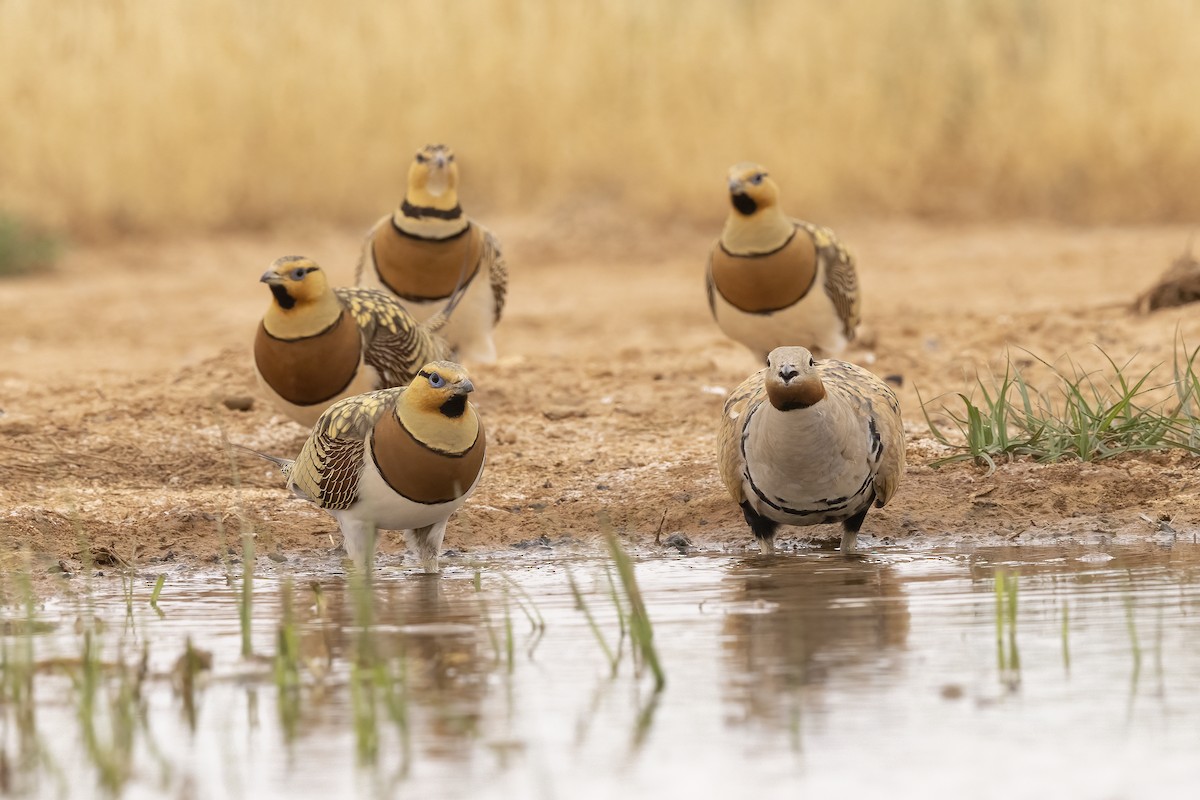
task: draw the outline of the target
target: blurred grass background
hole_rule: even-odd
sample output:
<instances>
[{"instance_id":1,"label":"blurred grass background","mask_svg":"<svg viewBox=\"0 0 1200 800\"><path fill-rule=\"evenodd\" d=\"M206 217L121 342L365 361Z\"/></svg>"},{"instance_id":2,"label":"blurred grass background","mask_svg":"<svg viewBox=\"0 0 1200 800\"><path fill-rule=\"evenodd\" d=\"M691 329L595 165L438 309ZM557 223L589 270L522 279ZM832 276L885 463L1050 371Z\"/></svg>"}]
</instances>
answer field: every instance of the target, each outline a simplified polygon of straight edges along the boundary
<instances>
[{"instance_id":1,"label":"blurred grass background","mask_svg":"<svg viewBox=\"0 0 1200 800\"><path fill-rule=\"evenodd\" d=\"M427 140L449 142L460 155L464 203L471 212L584 209L595 203L617 204L633 213L717 219L725 214L724 169L738 159L767 163L784 188L786 209L801 216L913 214L953 219L1036 217L1088 222L1182 221L1200 216L1200 4L1194 0L846 0L611 0L579 3L532 0L325 2L321 0L0 0L0 209L37 225L84 237L118 233L247 228L314 219L365 226L398 202L411 153Z\"/></svg>"}]
</instances>

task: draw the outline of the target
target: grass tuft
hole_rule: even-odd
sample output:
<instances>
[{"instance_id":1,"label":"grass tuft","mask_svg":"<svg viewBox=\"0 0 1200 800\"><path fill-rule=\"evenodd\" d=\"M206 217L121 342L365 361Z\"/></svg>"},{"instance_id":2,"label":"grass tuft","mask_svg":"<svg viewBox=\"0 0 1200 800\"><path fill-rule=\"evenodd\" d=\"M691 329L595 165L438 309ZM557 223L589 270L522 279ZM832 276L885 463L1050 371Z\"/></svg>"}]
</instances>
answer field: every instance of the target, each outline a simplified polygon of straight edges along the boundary
<instances>
[{"instance_id":1,"label":"grass tuft","mask_svg":"<svg viewBox=\"0 0 1200 800\"><path fill-rule=\"evenodd\" d=\"M576 604L576 608L583 613L590 630L597 641L609 663L612 677L616 677L619 666L619 650L615 651L610 647L583 596L571 571L568 567L566 571L569 587ZM618 602L617 609L621 608Z\"/></svg>"},{"instance_id":2,"label":"grass tuft","mask_svg":"<svg viewBox=\"0 0 1200 800\"><path fill-rule=\"evenodd\" d=\"M921 399L921 408L932 437L957 453L933 462L934 467L969 459L993 472L998 462L1026 456L1049 463L1067 458L1094 461L1132 452L1180 449L1200 455L1197 409L1200 398L1200 381L1196 369L1197 350L1188 351L1181 343L1176 347L1172 382L1161 386L1152 381L1157 365L1144 373L1131 368L1132 360L1120 364L1098 347L1108 366L1103 372L1087 371L1068 358L1066 370L1036 356L1032 357L1051 371L1053 388L1041 392L1028 382L1021 368L1009 354L1003 377L977 380L977 395L955 394L961 404L955 408L942 407L931 412L930 404ZM952 430L948 435L932 417L939 411L949 419Z\"/></svg>"},{"instance_id":3,"label":"grass tuft","mask_svg":"<svg viewBox=\"0 0 1200 800\"><path fill-rule=\"evenodd\" d=\"M166 577L166 573L160 573L157 577L149 601L149 605L158 615L161 618L165 617L165 612L158 606L158 601L165 583Z\"/></svg>"},{"instance_id":4,"label":"grass tuft","mask_svg":"<svg viewBox=\"0 0 1200 800\"><path fill-rule=\"evenodd\" d=\"M61 242L52 236L35 230L11 215L0 213L0 277L27 274L44 270L52 267L62 249Z\"/></svg>"},{"instance_id":5,"label":"grass tuft","mask_svg":"<svg viewBox=\"0 0 1200 800\"><path fill-rule=\"evenodd\" d=\"M253 533L243 530L242 541L242 560L243 572L241 590L238 601L241 638L241 652L243 657L248 658L253 655L252 634L252 619L255 549Z\"/></svg>"},{"instance_id":6,"label":"grass tuft","mask_svg":"<svg viewBox=\"0 0 1200 800\"><path fill-rule=\"evenodd\" d=\"M301 661L299 639L293 600L293 584L290 577L283 580L281 587L281 619L277 627L276 652L273 662L273 676L278 698L277 705L281 723L286 741L291 742L295 739L300 715Z\"/></svg>"},{"instance_id":7,"label":"grass tuft","mask_svg":"<svg viewBox=\"0 0 1200 800\"><path fill-rule=\"evenodd\" d=\"M637 582L632 560L624 550L614 530L609 526L605 526L605 536L628 605L627 614L627 622L634 653L653 674L655 692L664 689L666 680L665 673L661 665L653 639L653 627Z\"/></svg>"}]
</instances>

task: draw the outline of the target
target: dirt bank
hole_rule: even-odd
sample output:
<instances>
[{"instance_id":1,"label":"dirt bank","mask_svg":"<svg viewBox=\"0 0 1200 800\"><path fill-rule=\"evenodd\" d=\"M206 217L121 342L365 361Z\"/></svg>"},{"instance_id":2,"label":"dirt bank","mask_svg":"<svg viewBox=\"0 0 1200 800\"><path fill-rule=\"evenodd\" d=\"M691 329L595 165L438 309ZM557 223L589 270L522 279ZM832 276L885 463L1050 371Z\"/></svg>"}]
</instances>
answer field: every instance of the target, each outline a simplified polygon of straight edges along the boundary
<instances>
[{"instance_id":1,"label":"dirt bank","mask_svg":"<svg viewBox=\"0 0 1200 800\"><path fill-rule=\"evenodd\" d=\"M358 231L300 228L268 234L124 243L75 249L54 273L6 281L0 288L0 525L9 551L28 545L44 564L76 564L82 541L99 553L141 560L215 560L246 524L257 530L260 552L319 556L332 545L333 520L283 491L273 469L223 450L222 437L283 455L295 454L305 433L259 400L246 412L227 408L224 400L254 395L247 348L268 298L256 279L270 259L289 252L312 255L343 281L350 279ZM478 404L490 430L488 471L479 492L451 524L446 546L470 553L546 538L592 541L605 518L639 544L679 531L701 547L747 548L752 543L714 468L714 434L724 392L756 367L750 355L724 339L709 318L700 275L714 229L686 226L633 232L615 215L590 218L488 220L505 243L512 274L510 305L499 332L500 363L474 369ZM942 451L929 439L914 387L926 398L969 388L977 369L996 368L1008 348L1022 347L1052 359L1067 353L1084 365L1099 364L1098 344L1120 362L1134 355L1145 368L1169 359L1175 335L1200 343L1200 318L1189 309L1138 316L1125 306L1177 256L1187 239L1186 228L1070 229L1035 225L943 227L911 222L839 222L835 228L858 253L867 330L847 357L886 375L902 375L901 397L908 423L910 472L891 506L868 517L862 541L949 542L1162 535L1144 517L1171 516L1170 527L1190 539L1200 524L1198 461L1181 455L1155 455L1094 464L1005 464L991 477L971 465L928 466ZM382 550L399 553L399 536L389 536ZM806 532L782 540L806 542Z\"/></svg>"}]
</instances>

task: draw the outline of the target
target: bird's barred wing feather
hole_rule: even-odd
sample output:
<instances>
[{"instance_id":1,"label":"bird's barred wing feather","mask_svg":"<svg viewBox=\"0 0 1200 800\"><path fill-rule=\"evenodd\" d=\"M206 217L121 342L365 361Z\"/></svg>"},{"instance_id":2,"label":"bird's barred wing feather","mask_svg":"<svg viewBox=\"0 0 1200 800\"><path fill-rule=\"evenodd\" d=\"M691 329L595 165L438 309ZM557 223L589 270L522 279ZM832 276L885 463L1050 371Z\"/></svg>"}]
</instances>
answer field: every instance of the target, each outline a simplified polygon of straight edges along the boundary
<instances>
[{"instance_id":1,"label":"bird's barred wing feather","mask_svg":"<svg viewBox=\"0 0 1200 800\"><path fill-rule=\"evenodd\" d=\"M881 423L883 437L885 448L882 461L875 482L877 507L883 507L894 495L906 466L906 459L905 455L906 445L902 420L899 411L898 401L890 388L880 382L888 397L887 402L894 412L886 416L886 422Z\"/></svg>"},{"instance_id":2,"label":"bird's barred wing feather","mask_svg":"<svg viewBox=\"0 0 1200 800\"><path fill-rule=\"evenodd\" d=\"M806 230L812 238L817 250L819 262L823 262L825 269L824 289L834 305L843 326L843 332L847 340L853 340L860 320L860 298L854 256L838 239L830 229L796 219L797 224Z\"/></svg>"},{"instance_id":3,"label":"bird's barred wing feather","mask_svg":"<svg viewBox=\"0 0 1200 800\"><path fill-rule=\"evenodd\" d=\"M364 361L379 373L383 386L392 387L407 384L423 364L449 357L449 348L444 339L425 326L415 321L398 301L382 291L363 288L337 288L335 292L343 304L351 313L363 334L365 344Z\"/></svg>"},{"instance_id":4,"label":"bird's barred wing feather","mask_svg":"<svg viewBox=\"0 0 1200 800\"><path fill-rule=\"evenodd\" d=\"M402 388L395 388L361 394L337 402L322 414L292 467L289 478L293 489L320 507L335 510L346 510L356 500L365 451L365 443L377 420L385 413L390 413Z\"/></svg>"},{"instance_id":5,"label":"bird's barred wing feather","mask_svg":"<svg viewBox=\"0 0 1200 800\"><path fill-rule=\"evenodd\" d=\"M871 372L849 363L830 359L817 363L823 381L827 387L855 406L858 414L871 420L872 430L878 434L881 450L873 483L875 492L875 506L882 507L889 501L895 492L905 468L905 440L898 398L889 386Z\"/></svg>"},{"instance_id":6,"label":"bird's barred wing feather","mask_svg":"<svg viewBox=\"0 0 1200 800\"><path fill-rule=\"evenodd\" d=\"M734 500L739 504L744 501L743 480L745 472L745 460L741 445L746 422L751 412L767 398L764 379L766 372L765 368L750 376L737 387L726 400L718 437L718 462L721 478Z\"/></svg>"},{"instance_id":7,"label":"bird's barred wing feather","mask_svg":"<svg viewBox=\"0 0 1200 800\"><path fill-rule=\"evenodd\" d=\"M508 286L508 277L507 266L497 237L488 230L481 227L483 235L483 249L481 257L482 265L487 267L489 278L494 300L494 324L499 322L505 305Z\"/></svg>"}]
</instances>

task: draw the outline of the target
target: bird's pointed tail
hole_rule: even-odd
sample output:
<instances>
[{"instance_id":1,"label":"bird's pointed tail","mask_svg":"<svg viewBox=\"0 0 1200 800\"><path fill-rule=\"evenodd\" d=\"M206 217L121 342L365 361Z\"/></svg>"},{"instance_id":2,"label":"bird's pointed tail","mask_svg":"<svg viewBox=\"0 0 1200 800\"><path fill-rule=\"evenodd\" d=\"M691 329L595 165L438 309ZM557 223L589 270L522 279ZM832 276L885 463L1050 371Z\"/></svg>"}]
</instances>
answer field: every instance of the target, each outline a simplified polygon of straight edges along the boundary
<instances>
[{"instance_id":1,"label":"bird's pointed tail","mask_svg":"<svg viewBox=\"0 0 1200 800\"><path fill-rule=\"evenodd\" d=\"M431 333L437 333L446 325L454 311L464 296L468 285L467 278L469 265L470 248L468 248L462 263L456 285L443 309L425 320L421 325Z\"/></svg>"},{"instance_id":2,"label":"bird's pointed tail","mask_svg":"<svg viewBox=\"0 0 1200 800\"><path fill-rule=\"evenodd\" d=\"M284 459L235 443L231 442L232 447L236 448L255 455L276 465L285 477L289 476L292 467L295 462L293 459Z\"/></svg>"}]
</instances>

